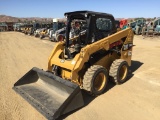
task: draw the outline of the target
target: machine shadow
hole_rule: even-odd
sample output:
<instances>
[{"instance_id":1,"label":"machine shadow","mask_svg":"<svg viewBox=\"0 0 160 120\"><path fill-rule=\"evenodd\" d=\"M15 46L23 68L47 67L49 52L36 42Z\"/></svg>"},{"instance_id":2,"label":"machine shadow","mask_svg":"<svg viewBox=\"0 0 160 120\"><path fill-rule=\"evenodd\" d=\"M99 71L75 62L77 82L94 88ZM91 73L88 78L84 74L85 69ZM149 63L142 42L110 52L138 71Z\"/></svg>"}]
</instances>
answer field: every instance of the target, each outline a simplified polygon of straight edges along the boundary
<instances>
[{"instance_id":1,"label":"machine shadow","mask_svg":"<svg viewBox=\"0 0 160 120\"><path fill-rule=\"evenodd\" d=\"M127 81L134 76L133 72L134 72L141 67L144 63L140 62L141 61L136 61L132 60L131 62L131 66L129 68L129 72Z\"/></svg>"},{"instance_id":2,"label":"machine shadow","mask_svg":"<svg viewBox=\"0 0 160 120\"><path fill-rule=\"evenodd\" d=\"M85 107L90 103L96 98L95 96L91 96L87 94L83 89L82 92L82 93L84 101L84 106L80 108L70 112L59 117L57 120L62 120L66 118L68 116L81 109L84 107ZM132 60L131 63L132 64L130 68L129 69L129 73L128 78L126 82L130 80L134 75L133 72L134 72L140 67L142 67L140 66L144 64L141 62ZM108 85L105 91L103 92L105 93L111 89L115 86L116 86L113 82L109 81L108 84ZM102 93L101 95L103 95Z\"/></svg>"},{"instance_id":3,"label":"machine shadow","mask_svg":"<svg viewBox=\"0 0 160 120\"><path fill-rule=\"evenodd\" d=\"M124 84L131 79L134 75L133 73L143 65L145 63L139 62L141 61L136 61L132 60L131 62L131 66L129 67L129 71L127 80Z\"/></svg>"},{"instance_id":4,"label":"machine shadow","mask_svg":"<svg viewBox=\"0 0 160 120\"><path fill-rule=\"evenodd\" d=\"M68 116L81 109L88 105L91 101L93 101L96 97L88 95L88 93L83 90L81 90L84 102L84 106L75 110L72 111L66 114L60 116L57 120L62 120L66 118Z\"/></svg>"}]
</instances>

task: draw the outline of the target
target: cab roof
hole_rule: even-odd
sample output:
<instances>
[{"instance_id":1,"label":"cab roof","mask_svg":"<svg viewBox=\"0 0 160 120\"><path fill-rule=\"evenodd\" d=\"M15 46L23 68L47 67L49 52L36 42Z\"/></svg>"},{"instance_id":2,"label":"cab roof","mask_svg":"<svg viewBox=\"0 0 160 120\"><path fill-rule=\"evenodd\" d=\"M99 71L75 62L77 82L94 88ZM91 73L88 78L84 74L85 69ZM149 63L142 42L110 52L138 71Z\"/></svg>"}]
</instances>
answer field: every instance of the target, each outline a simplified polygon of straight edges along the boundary
<instances>
[{"instance_id":1,"label":"cab roof","mask_svg":"<svg viewBox=\"0 0 160 120\"><path fill-rule=\"evenodd\" d=\"M64 13L65 17L67 15L72 15L76 14L74 15L81 14L83 15L88 14L92 15L96 15L100 16L98 15L104 16L108 16L113 17L113 15L111 14L98 12L90 11L85 10L83 11L78 11L68 12Z\"/></svg>"}]
</instances>

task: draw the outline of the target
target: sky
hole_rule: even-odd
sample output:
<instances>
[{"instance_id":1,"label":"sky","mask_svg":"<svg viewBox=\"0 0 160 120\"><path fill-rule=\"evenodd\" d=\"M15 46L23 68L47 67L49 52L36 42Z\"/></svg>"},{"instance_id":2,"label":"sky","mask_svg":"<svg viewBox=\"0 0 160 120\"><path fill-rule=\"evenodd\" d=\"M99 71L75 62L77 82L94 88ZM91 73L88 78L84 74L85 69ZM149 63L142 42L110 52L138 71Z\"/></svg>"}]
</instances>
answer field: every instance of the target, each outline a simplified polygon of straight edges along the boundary
<instances>
[{"instance_id":1,"label":"sky","mask_svg":"<svg viewBox=\"0 0 160 120\"><path fill-rule=\"evenodd\" d=\"M108 13L112 14L115 18L130 18L143 17L147 18L160 17L160 0L0 0L0 15L7 15L15 17L37 17L56 18L63 18L65 12L69 12L83 10L87 10L91 11Z\"/></svg>"}]
</instances>

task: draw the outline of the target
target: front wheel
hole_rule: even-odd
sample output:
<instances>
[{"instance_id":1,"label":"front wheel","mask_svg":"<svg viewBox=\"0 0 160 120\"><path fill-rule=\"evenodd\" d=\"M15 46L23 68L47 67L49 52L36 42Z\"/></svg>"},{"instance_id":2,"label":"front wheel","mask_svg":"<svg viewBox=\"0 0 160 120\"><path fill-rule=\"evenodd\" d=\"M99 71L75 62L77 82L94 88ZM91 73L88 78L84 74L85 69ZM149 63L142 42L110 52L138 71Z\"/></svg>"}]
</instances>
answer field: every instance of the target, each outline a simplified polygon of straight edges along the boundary
<instances>
[{"instance_id":1,"label":"front wheel","mask_svg":"<svg viewBox=\"0 0 160 120\"><path fill-rule=\"evenodd\" d=\"M40 35L40 39L43 39L45 37L42 35Z\"/></svg>"},{"instance_id":2,"label":"front wheel","mask_svg":"<svg viewBox=\"0 0 160 120\"><path fill-rule=\"evenodd\" d=\"M83 89L89 92L89 94L97 96L98 95L102 94L104 91L107 85L108 79L108 74L107 69L99 65L94 65L90 67L86 72L84 76L83 83Z\"/></svg>"}]
</instances>

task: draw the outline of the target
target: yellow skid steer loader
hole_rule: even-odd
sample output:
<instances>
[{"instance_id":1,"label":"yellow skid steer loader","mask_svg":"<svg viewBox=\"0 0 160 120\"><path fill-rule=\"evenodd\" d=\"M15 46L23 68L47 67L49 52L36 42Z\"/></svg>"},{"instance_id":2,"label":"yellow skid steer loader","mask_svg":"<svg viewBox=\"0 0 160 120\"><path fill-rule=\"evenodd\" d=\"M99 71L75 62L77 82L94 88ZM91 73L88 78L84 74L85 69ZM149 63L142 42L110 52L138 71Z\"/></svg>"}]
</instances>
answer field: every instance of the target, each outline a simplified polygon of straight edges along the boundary
<instances>
[{"instance_id":1,"label":"yellow skid steer loader","mask_svg":"<svg viewBox=\"0 0 160 120\"><path fill-rule=\"evenodd\" d=\"M49 119L56 119L63 114L67 113L84 106L84 102L83 96L81 91L82 89L91 95L97 96L103 93L107 86L109 79L117 84L122 84L127 80L128 70L131 65L131 61L133 41L133 37L134 35L132 29L130 28L118 31L115 25L115 19L111 14L88 11L76 11L72 12L64 13L67 20L66 32L65 37L59 37L61 40L55 46L49 57L48 66L48 70L44 71L35 67L33 68L15 83L13 89L23 97L40 112ZM74 22L77 21L81 21L81 20L86 22Z\"/></svg>"}]
</instances>

